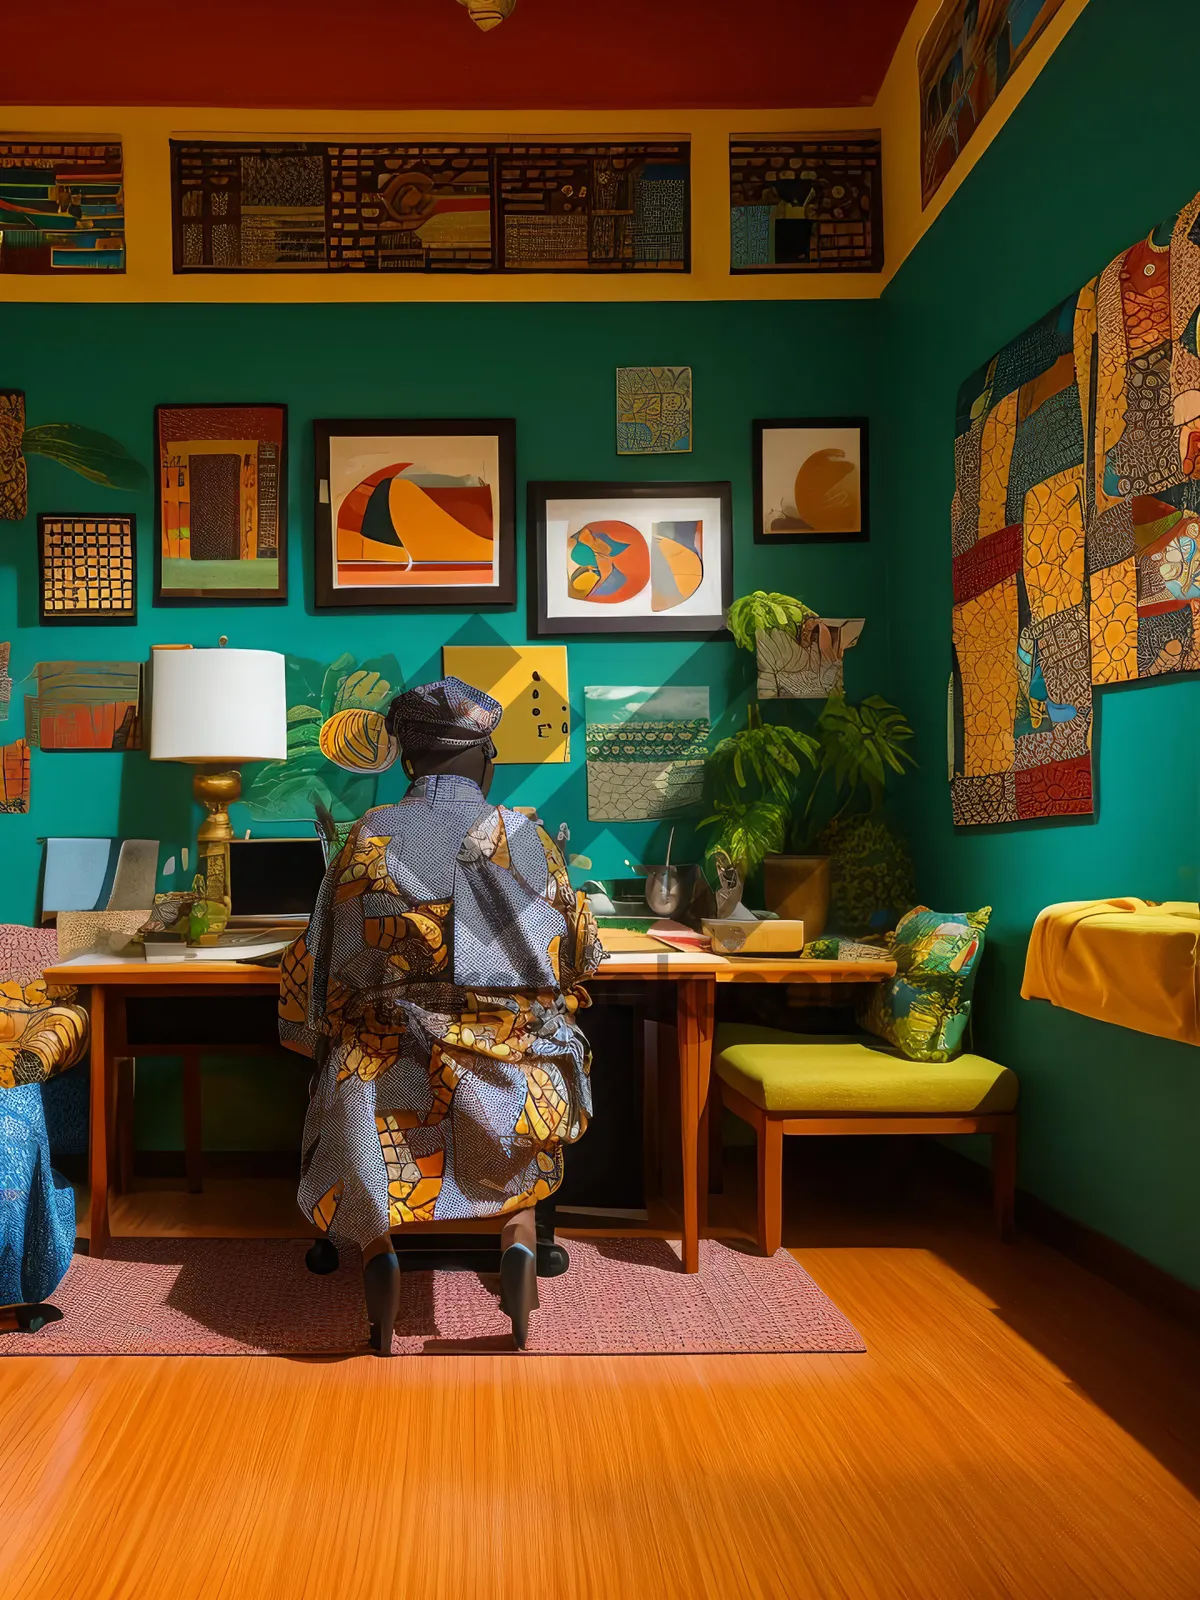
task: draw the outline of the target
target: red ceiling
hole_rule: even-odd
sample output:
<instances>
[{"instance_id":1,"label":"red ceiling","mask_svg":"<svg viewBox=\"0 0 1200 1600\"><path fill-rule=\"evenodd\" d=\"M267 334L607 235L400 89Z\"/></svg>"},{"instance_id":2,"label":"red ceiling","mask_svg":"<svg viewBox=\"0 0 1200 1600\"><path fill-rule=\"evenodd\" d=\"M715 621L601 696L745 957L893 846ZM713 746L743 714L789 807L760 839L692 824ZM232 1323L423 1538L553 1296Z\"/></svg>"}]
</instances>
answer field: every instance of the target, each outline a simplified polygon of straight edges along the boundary
<instances>
[{"instance_id":1,"label":"red ceiling","mask_svg":"<svg viewBox=\"0 0 1200 1600\"><path fill-rule=\"evenodd\" d=\"M249 107L424 109L795 107L869 104L877 90L915 0L518 0L511 18L484 35L453 0L28 0L6 9L0 58L0 104L147 104Z\"/></svg>"}]
</instances>

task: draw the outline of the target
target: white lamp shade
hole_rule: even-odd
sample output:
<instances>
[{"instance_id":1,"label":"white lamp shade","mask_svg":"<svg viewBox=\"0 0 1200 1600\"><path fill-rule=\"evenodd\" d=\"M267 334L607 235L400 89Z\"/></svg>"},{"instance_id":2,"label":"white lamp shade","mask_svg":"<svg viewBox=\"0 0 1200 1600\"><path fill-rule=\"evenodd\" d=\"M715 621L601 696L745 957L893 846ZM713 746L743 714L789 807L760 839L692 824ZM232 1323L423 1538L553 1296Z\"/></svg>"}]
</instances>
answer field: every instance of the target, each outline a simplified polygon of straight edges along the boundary
<instances>
[{"instance_id":1,"label":"white lamp shade","mask_svg":"<svg viewBox=\"0 0 1200 1600\"><path fill-rule=\"evenodd\" d=\"M152 651L151 759L210 764L287 758L287 722L284 655L275 652L222 648L188 649L160 648Z\"/></svg>"}]
</instances>

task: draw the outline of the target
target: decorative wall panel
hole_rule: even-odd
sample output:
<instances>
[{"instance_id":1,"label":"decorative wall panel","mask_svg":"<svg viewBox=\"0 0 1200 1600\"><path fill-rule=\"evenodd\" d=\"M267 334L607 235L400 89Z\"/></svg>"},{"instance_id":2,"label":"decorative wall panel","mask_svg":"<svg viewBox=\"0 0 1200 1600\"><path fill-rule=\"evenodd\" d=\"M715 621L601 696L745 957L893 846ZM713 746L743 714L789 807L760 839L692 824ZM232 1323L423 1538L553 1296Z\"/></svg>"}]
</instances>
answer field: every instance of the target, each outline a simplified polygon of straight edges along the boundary
<instances>
[{"instance_id":1,"label":"decorative wall panel","mask_svg":"<svg viewBox=\"0 0 1200 1600\"><path fill-rule=\"evenodd\" d=\"M418 273L563 272L684 272L689 269L690 203L689 145L684 141L624 143L338 142L251 143L218 141L172 141L172 205L175 272L414 272Z\"/></svg>"},{"instance_id":2,"label":"decorative wall panel","mask_svg":"<svg viewBox=\"0 0 1200 1600\"><path fill-rule=\"evenodd\" d=\"M730 141L731 271L736 273L881 271L884 257L880 133L857 134L735 138Z\"/></svg>"},{"instance_id":3,"label":"decorative wall panel","mask_svg":"<svg viewBox=\"0 0 1200 1600\"><path fill-rule=\"evenodd\" d=\"M20 139L0 138L0 273L61 276L65 274L125 272L124 204L121 145L117 142L50 141L43 138Z\"/></svg>"},{"instance_id":4,"label":"decorative wall panel","mask_svg":"<svg viewBox=\"0 0 1200 1600\"><path fill-rule=\"evenodd\" d=\"M974 824L1093 812L1092 687L1200 668L1200 201L1199 196L999 352L962 385L958 401L955 496L952 511L953 591L953 808L957 824Z\"/></svg>"}]
</instances>

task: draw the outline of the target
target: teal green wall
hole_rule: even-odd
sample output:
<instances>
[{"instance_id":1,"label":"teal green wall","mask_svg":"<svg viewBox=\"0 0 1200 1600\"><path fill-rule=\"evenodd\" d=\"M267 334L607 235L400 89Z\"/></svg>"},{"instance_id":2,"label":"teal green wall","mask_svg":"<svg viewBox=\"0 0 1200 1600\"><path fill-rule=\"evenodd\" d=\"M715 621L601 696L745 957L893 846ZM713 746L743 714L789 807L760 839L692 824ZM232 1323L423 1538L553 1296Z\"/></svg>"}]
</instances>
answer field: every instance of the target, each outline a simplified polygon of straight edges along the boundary
<instances>
[{"instance_id":1,"label":"teal green wall","mask_svg":"<svg viewBox=\"0 0 1200 1600\"><path fill-rule=\"evenodd\" d=\"M30 520L0 524L0 640L11 638L15 681L42 659L144 659L155 642L213 643L224 632L235 646L272 648L326 660L348 650L362 658L394 652L409 684L439 676L442 644L525 640L524 486L529 479L730 479L734 488L735 592L763 586L795 593L828 615L866 615L868 628L846 665L849 689L856 696L883 688L887 641L877 544L767 549L752 542L750 431L754 417L873 413L879 304L720 305L43 306L0 305L0 385L25 389L30 422L69 420L108 430L144 461L151 459L153 407L159 402L271 400L290 407L290 603L286 606L152 607L153 499L100 490L51 463L30 459ZM317 417L388 417L511 416L517 421L520 596L517 609L480 616L450 611L313 611L311 422ZM158 836L164 861L194 831L188 770L131 754L33 752L31 813L0 817L0 921L35 917L44 836L77 833ZM587 823L582 710L585 684L707 682L714 715L743 705L751 663L729 643L666 643L612 636L568 644L574 730L570 766L499 768L493 793L502 801L538 805L551 829L566 820L575 850L607 875L663 850L667 828L646 823L611 829ZM135 627L37 627L36 512L128 510L138 515L139 621ZM695 389L695 449L684 457L618 458L615 452L615 367L651 363L692 365ZM206 1088L210 1143L261 1148L255 1102L268 1092L257 1073L246 1073L241 1117L211 1067ZM178 1143L176 1068L147 1069L138 1102L141 1143L161 1147ZM3 743L22 733L23 690L17 681ZM399 769L380 779L381 800L402 792ZM295 824L255 825L255 832L295 833ZM185 886L182 871L161 887Z\"/></svg>"},{"instance_id":2,"label":"teal green wall","mask_svg":"<svg viewBox=\"0 0 1200 1600\"><path fill-rule=\"evenodd\" d=\"M891 689L917 725L922 771L904 790L922 894L939 907L995 906L978 995L976 1044L1020 1072L1023 1088L1021 1183L1061 1211L1104 1232L1190 1283L1200 1284L1200 1167L1194 1147L1200 1120L1200 1056L1195 1049L1100 1024L1018 998L1028 934L1038 910L1055 901L1122 894L1197 899L1200 679L1160 680L1099 694L1096 730L1099 811L1094 820L962 830L952 828L944 752L951 596L948 533L955 395L959 382L1008 341L1200 189L1200 156L1194 135L1198 25L1191 0L1160 0L1144 9L1126 0L1092 0L1019 108L883 298L890 400L877 452L876 500L885 530L893 646ZM1152 81L1131 65L1131 55L1153 64Z\"/></svg>"},{"instance_id":3,"label":"teal green wall","mask_svg":"<svg viewBox=\"0 0 1200 1600\"><path fill-rule=\"evenodd\" d=\"M794 592L827 614L866 614L869 625L847 668L852 693L880 689L886 646L876 546L851 544L769 550L751 542L750 426L756 416L871 413L878 305L553 305L499 306L0 306L0 386L25 388L30 422L69 420L109 430L143 461L150 461L153 408L156 402L278 400L290 407L290 601L287 606L152 607L153 499L99 490L51 463L30 459L30 519L23 525L0 523L0 639L12 639L14 681L41 659L145 658L154 642L212 644L224 632L232 645L277 649L327 660L346 650L361 658L394 652L409 684L440 675L443 644L526 640L524 488L528 479L731 479L734 488L735 592L763 586ZM311 421L348 415L392 417L508 416L517 418L520 597L518 609L479 616L453 611L313 611ZM505 801L540 805L551 828L568 821L574 849L610 873L664 845L666 828L644 823L610 831L587 823L581 701L586 683L709 683L714 714L740 700L750 664L730 643L665 643L614 636L568 644L574 728L571 766L500 768L494 794ZM176 846L191 825L187 770L132 755L34 752L30 815L0 818L0 920L28 920L35 911L42 836L75 832L148 833ZM134 627L37 627L36 512L127 510L139 516L139 621ZM692 364L695 384L695 448L690 455L630 458L615 455L615 367L651 363ZM23 728L20 685L0 740L16 739ZM398 768L380 781L381 799L402 790Z\"/></svg>"}]
</instances>

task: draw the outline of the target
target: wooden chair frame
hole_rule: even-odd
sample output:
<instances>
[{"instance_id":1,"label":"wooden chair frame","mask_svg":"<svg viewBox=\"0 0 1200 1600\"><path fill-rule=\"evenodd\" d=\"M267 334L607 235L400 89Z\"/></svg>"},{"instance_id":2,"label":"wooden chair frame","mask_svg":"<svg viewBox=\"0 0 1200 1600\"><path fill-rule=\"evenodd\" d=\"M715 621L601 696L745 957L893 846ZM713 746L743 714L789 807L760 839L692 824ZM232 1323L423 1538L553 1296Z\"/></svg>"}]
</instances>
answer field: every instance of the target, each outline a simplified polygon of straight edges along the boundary
<instances>
[{"instance_id":1,"label":"wooden chair frame","mask_svg":"<svg viewBox=\"0 0 1200 1600\"><path fill-rule=\"evenodd\" d=\"M943 1114L875 1113L871 1114L768 1112L737 1092L714 1073L713 1087L720 1099L709 1108L709 1171L719 1171L721 1105L755 1129L757 1145L757 1213L756 1242L763 1253L770 1257L780 1248L782 1227L782 1156L784 1135L826 1136L988 1134L992 1140L993 1213L1000 1238L1007 1243L1013 1239L1016 1178L1018 1121L1016 1112Z\"/></svg>"}]
</instances>

